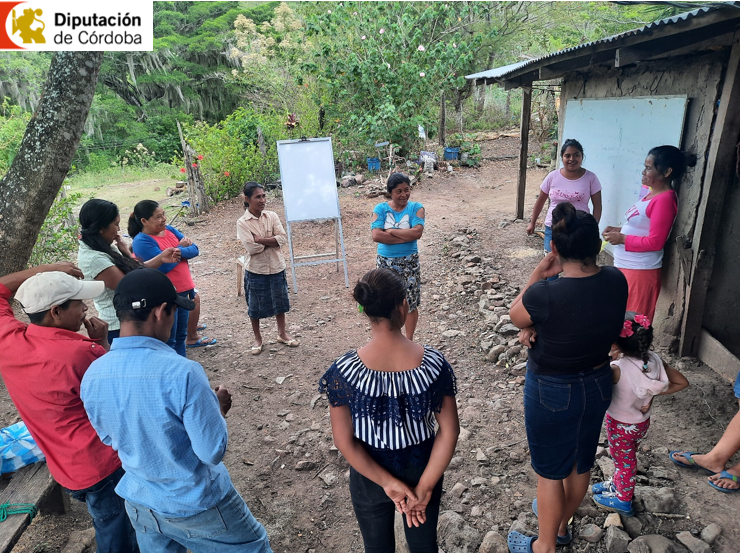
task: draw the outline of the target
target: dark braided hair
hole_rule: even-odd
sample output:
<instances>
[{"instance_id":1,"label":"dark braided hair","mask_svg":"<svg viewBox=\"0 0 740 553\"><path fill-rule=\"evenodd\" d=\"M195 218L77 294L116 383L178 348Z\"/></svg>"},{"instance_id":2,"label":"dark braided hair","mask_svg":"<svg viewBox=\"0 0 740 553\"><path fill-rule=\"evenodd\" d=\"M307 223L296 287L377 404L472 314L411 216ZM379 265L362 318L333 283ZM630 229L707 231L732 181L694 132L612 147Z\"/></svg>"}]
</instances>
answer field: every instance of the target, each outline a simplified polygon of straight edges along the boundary
<instances>
[{"instance_id":1,"label":"dark braided hair","mask_svg":"<svg viewBox=\"0 0 740 553\"><path fill-rule=\"evenodd\" d=\"M647 328L635 321L635 317L641 320L640 314L633 312L627 312L625 316L625 322L624 329L631 330L632 334L626 337L621 335L617 338L616 343L620 351L627 357L640 358L643 362L643 371L648 372L649 352L651 348L653 339L653 328L649 321Z\"/></svg>"},{"instance_id":2,"label":"dark braided hair","mask_svg":"<svg viewBox=\"0 0 740 553\"><path fill-rule=\"evenodd\" d=\"M403 324L398 308L406 298L406 289L404 280L396 273L388 269L380 268L369 271L359 280L354 289L353 296L358 303L361 309L368 317L375 320L382 319L389 320L393 329L401 328Z\"/></svg>"},{"instance_id":3,"label":"dark braided hair","mask_svg":"<svg viewBox=\"0 0 740 553\"><path fill-rule=\"evenodd\" d=\"M112 224L119 215L118 207L112 202L100 199L91 199L82 206L79 216L81 241L93 250L101 252L109 256L116 267L125 274L141 266L138 261L122 255L103 239L99 232Z\"/></svg>"}]
</instances>

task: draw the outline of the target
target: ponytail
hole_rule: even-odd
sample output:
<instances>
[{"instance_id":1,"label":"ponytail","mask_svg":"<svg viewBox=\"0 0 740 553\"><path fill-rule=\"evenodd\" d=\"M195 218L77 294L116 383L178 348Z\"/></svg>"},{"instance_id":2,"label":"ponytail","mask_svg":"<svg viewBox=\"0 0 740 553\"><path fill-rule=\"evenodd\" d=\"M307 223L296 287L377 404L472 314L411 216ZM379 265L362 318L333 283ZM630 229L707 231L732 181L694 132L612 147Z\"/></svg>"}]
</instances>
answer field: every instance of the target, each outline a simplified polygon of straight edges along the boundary
<instances>
[{"instance_id":1,"label":"ponytail","mask_svg":"<svg viewBox=\"0 0 740 553\"><path fill-rule=\"evenodd\" d=\"M151 218L155 211L160 206L157 202L150 200L143 200L138 202L129 217L127 228L129 236L132 238L143 231L143 224L141 223L141 219L147 219Z\"/></svg>"}]
</instances>

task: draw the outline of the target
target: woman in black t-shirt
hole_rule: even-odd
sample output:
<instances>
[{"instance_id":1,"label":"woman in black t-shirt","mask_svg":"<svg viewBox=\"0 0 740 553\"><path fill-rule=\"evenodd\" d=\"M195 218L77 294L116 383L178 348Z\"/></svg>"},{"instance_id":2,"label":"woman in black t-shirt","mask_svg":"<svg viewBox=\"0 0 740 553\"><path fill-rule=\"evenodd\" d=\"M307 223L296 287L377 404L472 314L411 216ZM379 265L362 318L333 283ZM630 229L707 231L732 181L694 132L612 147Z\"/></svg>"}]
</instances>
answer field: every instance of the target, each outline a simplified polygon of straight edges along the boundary
<instances>
[{"instance_id":1,"label":"woman in black t-shirt","mask_svg":"<svg viewBox=\"0 0 740 553\"><path fill-rule=\"evenodd\" d=\"M532 503L539 520L539 537L525 536L515 531L509 534L509 550L518 553L552 553L557 545L569 543L572 538L567 524L586 494L604 415L611 401L612 377L609 361L609 352L622 327L628 292L626 280L619 270L612 267L599 267L595 261L601 247L598 225L592 214L577 210L570 203L560 203L553 212L552 250L535 269L524 289L511 307L510 314L513 323L524 331L530 351L524 393L525 423L532 465L538 476L537 498ZM543 280L562 272L561 278L554 281Z\"/></svg>"}]
</instances>

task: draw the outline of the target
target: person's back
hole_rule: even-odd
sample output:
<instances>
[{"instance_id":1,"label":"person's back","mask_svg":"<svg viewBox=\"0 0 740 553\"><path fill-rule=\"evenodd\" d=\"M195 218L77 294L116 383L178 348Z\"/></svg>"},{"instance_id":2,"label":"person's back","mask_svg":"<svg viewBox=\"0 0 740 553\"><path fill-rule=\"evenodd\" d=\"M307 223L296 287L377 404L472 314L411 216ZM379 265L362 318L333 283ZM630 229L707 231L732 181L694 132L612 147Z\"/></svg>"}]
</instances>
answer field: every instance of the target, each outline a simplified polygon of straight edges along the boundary
<instances>
[{"instance_id":1,"label":"person's back","mask_svg":"<svg viewBox=\"0 0 740 553\"><path fill-rule=\"evenodd\" d=\"M152 337L130 336L116 339L108 355L93 363L85 376L81 392L92 423L104 441L116 450L127 472L119 486L119 493L164 514L175 516L189 516L213 505L225 494L230 485L229 474L222 462L227 446L226 420L219 414L217 398L210 388L201 364L183 358L164 343Z\"/></svg>"},{"instance_id":2,"label":"person's back","mask_svg":"<svg viewBox=\"0 0 740 553\"><path fill-rule=\"evenodd\" d=\"M193 310L195 302L179 294L167 276L155 269L139 269L126 274L115 289L114 304L121 323L121 332L108 356L93 363L83 379L81 396L90 419L102 441L117 450L127 474L115 490L125 499L126 509L142 550L180 552L188 550L251 553L271 553L266 532L253 516L233 485L228 472L222 462L228 439L224 417L231 405L231 397L226 389L217 386L214 393L201 366L179 355L166 344L177 309Z\"/></svg>"}]
</instances>

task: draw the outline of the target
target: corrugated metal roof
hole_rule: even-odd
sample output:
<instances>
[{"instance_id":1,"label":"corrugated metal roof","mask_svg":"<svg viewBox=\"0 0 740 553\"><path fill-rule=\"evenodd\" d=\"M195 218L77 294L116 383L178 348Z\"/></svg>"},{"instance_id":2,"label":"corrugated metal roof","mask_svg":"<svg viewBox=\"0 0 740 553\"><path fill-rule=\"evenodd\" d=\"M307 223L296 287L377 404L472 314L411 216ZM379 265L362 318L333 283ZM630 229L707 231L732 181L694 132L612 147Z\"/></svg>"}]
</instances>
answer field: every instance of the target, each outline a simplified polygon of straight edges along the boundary
<instances>
[{"instance_id":1,"label":"corrugated metal roof","mask_svg":"<svg viewBox=\"0 0 740 553\"><path fill-rule=\"evenodd\" d=\"M464 78L471 80L490 78L498 79L533 64L569 53L601 44L607 44L628 37L642 34L663 27L685 21L728 7L740 8L740 2L734 1L721 6L713 6L705 7L653 22L645 26L598 40L582 44L537 58L469 75Z\"/></svg>"}]
</instances>

